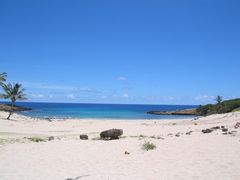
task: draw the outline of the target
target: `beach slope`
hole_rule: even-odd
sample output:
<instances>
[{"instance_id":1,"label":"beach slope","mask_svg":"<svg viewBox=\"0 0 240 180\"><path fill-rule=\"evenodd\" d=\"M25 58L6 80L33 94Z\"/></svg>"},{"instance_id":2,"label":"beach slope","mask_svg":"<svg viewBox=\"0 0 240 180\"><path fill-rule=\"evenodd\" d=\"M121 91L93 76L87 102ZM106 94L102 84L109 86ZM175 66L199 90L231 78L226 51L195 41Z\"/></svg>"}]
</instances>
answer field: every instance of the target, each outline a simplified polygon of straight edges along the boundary
<instances>
[{"instance_id":1,"label":"beach slope","mask_svg":"<svg viewBox=\"0 0 240 180\"><path fill-rule=\"evenodd\" d=\"M69 179L98 180L131 180L135 179L142 180L154 180L159 179L174 180L178 179L185 180L190 180L194 179L205 180L213 179L222 180L238 180L240 176L239 166L240 164L240 129L237 125L240 120L240 112L217 115L213 115L195 120L103 120L47 120L35 119L15 114L12 116L12 120L6 120L7 112L0 112L0 180L13 180L17 179L30 180L64 180ZM112 128L118 128L123 129L123 137L117 140L109 141L99 140L99 132ZM146 142L151 142L156 145L156 149L147 151L142 149L142 145ZM79 140L79 134L86 134L90 138L87 140ZM41 142L33 142L36 137L44 141ZM202 130L210 129L209 133L203 133ZM50 136L54 136L54 140L48 141Z\"/></svg>"}]
</instances>

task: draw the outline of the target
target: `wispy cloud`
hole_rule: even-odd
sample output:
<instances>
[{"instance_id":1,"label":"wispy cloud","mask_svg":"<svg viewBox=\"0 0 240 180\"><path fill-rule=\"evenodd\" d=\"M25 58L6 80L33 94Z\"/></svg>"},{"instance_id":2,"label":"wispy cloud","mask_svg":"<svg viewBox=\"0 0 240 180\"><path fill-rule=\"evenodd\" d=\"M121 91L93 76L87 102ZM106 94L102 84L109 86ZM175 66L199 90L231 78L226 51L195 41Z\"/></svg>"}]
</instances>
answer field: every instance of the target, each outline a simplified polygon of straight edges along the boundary
<instances>
[{"instance_id":1,"label":"wispy cloud","mask_svg":"<svg viewBox=\"0 0 240 180\"><path fill-rule=\"evenodd\" d=\"M129 95L126 93L124 93L123 96L125 98L129 98Z\"/></svg>"},{"instance_id":2,"label":"wispy cloud","mask_svg":"<svg viewBox=\"0 0 240 180\"><path fill-rule=\"evenodd\" d=\"M85 87L81 87L83 88L76 88L77 91L87 92L92 93L101 93L101 91L97 89L93 88Z\"/></svg>"},{"instance_id":3,"label":"wispy cloud","mask_svg":"<svg viewBox=\"0 0 240 180\"><path fill-rule=\"evenodd\" d=\"M121 81L126 81L128 79L126 77L122 76L118 76L116 79L116 80Z\"/></svg>"},{"instance_id":4,"label":"wispy cloud","mask_svg":"<svg viewBox=\"0 0 240 180\"><path fill-rule=\"evenodd\" d=\"M28 89L37 89L54 90L71 91L77 91L93 93L99 93L102 92L94 88L85 87L81 87L67 86L63 85L49 84L45 83L31 82L22 82L23 85Z\"/></svg>"},{"instance_id":5,"label":"wispy cloud","mask_svg":"<svg viewBox=\"0 0 240 180\"><path fill-rule=\"evenodd\" d=\"M75 99L76 98L74 94L69 94L68 93L67 98L71 99Z\"/></svg>"},{"instance_id":6,"label":"wispy cloud","mask_svg":"<svg viewBox=\"0 0 240 180\"><path fill-rule=\"evenodd\" d=\"M32 82L23 82L21 83L25 86L23 87L29 88L42 89L57 90L76 90L76 88L75 87L67 86L60 85L48 84L44 83Z\"/></svg>"},{"instance_id":7,"label":"wispy cloud","mask_svg":"<svg viewBox=\"0 0 240 180\"><path fill-rule=\"evenodd\" d=\"M102 99L106 99L109 98L105 95L101 96Z\"/></svg>"},{"instance_id":8,"label":"wispy cloud","mask_svg":"<svg viewBox=\"0 0 240 180\"><path fill-rule=\"evenodd\" d=\"M209 95L200 95L198 96L197 96L193 99L198 100L212 100L216 97Z\"/></svg>"},{"instance_id":9,"label":"wispy cloud","mask_svg":"<svg viewBox=\"0 0 240 180\"><path fill-rule=\"evenodd\" d=\"M43 98L46 97L42 94L31 94L31 97L36 98Z\"/></svg>"}]
</instances>

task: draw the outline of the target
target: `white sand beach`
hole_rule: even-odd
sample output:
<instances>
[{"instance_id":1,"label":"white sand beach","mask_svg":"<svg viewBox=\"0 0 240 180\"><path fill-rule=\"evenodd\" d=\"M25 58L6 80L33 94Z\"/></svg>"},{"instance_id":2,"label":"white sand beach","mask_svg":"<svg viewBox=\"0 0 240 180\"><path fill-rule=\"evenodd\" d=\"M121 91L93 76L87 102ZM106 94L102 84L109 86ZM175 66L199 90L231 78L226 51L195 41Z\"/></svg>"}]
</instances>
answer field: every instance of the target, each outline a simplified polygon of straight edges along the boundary
<instances>
[{"instance_id":1,"label":"white sand beach","mask_svg":"<svg viewBox=\"0 0 240 180\"><path fill-rule=\"evenodd\" d=\"M6 120L7 113L0 111L0 180L65 180L69 178L73 179L90 180L172 180L180 179L185 180L239 180L240 176L239 165L240 167L240 128L235 128L236 123L240 121L240 112L217 115L213 115L195 120L103 120L57 120L51 121L35 119L15 114L12 116L12 120ZM123 137L117 140L106 141L98 139L100 132L112 128L118 128L123 129ZM211 128L217 126L224 126L229 130L224 135L221 128L209 133L203 134L201 129ZM150 141L156 145L156 149L147 151L142 149L142 144L146 141ZM32 142L27 138L34 137L48 138L50 136L54 136L54 140L43 142ZM79 134L87 134L90 140L79 140ZM192 131L189 136L185 133ZM126 155L125 151L131 153Z\"/></svg>"}]
</instances>

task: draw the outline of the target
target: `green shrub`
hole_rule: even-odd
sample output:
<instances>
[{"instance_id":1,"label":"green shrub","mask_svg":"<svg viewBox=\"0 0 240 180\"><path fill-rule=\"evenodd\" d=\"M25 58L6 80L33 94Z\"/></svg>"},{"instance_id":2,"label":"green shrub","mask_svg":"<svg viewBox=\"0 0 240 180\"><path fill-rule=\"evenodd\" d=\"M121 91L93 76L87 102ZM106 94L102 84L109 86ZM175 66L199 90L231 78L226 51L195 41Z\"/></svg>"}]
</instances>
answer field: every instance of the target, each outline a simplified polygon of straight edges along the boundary
<instances>
[{"instance_id":1,"label":"green shrub","mask_svg":"<svg viewBox=\"0 0 240 180\"><path fill-rule=\"evenodd\" d=\"M147 151L152 150L156 148L156 145L150 142L146 142L142 145L142 149Z\"/></svg>"},{"instance_id":2,"label":"green shrub","mask_svg":"<svg viewBox=\"0 0 240 180\"><path fill-rule=\"evenodd\" d=\"M231 100L227 100L220 103L220 102L214 105L213 104L209 104L202 106L201 105L198 107L196 111L198 115L204 116L218 113L226 113L231 112L235 109L240 107L240 99L233 99Z\"/></svg>"},{"instance_id":3,"label":"green shrub","mask_svg":"<svg viewBox=\"0 0 240 180\"><path fill-rule=\"evenodd\" d=\"M31 141L34 142L46 142L47 140L43 138L37 137L36 137L27 138Z\"/></svg>"}]
</instances>

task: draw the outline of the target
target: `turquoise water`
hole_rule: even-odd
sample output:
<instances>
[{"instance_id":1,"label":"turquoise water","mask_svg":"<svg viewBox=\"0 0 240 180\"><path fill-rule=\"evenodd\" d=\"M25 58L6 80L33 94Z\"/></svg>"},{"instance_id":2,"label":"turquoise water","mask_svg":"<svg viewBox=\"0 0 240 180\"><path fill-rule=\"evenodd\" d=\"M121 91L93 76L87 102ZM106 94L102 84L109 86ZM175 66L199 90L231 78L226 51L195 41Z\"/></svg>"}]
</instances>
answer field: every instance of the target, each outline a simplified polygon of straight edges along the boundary
<instances>
[{"instance_id":1,"label":"turquoise water","mask_svg":"<svg viewBox=\"0 0 240 180\"><path fill-rule=\"evenodd\" d=\"M151 115L146 113L146 112L154 110L168 111L171 110L178 110L197 107L190 105L135 105L113 104L94 104L60 103L40 103L24 102L20 102L16 104L18 105L33 108L33 110L29 111L22 112L21 114L26 115L31 117L52 118L83 118L106 119L162 119L185 118L192 118L192 116L188 116L166 115Z\"/></svg>"}]
</instances>

